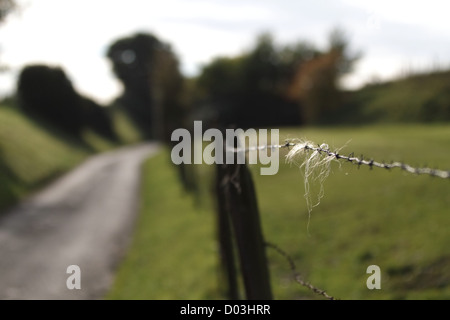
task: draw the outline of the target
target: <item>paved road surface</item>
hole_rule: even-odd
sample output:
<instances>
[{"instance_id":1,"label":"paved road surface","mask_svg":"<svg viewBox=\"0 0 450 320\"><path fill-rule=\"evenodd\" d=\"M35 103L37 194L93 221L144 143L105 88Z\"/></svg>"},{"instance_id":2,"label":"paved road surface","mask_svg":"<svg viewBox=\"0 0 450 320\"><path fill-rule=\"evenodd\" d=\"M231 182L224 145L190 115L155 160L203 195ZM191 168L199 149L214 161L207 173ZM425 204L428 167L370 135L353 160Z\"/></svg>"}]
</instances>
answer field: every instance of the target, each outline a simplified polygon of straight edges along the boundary
<instances>
[{"instance_id":1,"label":"paved road surface","mask_svg":"<svg viewBox=\"0 0 450 320\"><path fill-rule=\"evenodd\" d=\"M92 157L74 170L18 206L0 217L0 299L102 299L106 291L112 283L114 271L129 242L137 211L139 179L139 167L143 160L157 151L157 145L149 143L126 148ZM67 289L66 281L73 273L66 273L69 265L78 265L80 269L80 276L81 289Z\"/></svg>"}]
</instances>

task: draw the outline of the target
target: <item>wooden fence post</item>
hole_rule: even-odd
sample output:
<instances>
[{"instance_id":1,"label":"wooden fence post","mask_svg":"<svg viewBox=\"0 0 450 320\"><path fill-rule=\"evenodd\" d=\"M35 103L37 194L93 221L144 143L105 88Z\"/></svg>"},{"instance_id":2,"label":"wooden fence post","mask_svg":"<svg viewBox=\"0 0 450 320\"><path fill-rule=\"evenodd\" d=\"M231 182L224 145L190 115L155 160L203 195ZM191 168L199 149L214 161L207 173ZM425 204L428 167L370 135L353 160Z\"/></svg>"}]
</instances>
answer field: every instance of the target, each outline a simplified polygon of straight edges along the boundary
<instances>
[{"instance_id":1,"label":"wooden fence post","mask_svg":"<svg viewBox=\"0 0 450 320\"><path fill-rule=\"evenodd\" d=\"M250 172L245 164L237 164L237 154L233 165L229 164L217 165L218 171L218 178L222 178L218 182L219 191L218 196L222 193L224 198L222 201L224 207L220 209L228 213L230 219L237 245L240 264L240 269L242 273L245 288L246 298L249 300L272 300L272 295L270 281L270 276L268 267L256 196L254 186Z\"/></svg>"},{"instance_id":2,"label":"wooden fence post","mask_svg":"<svg viewBox=\"0 0 450 320\"><path fill-rule=\"evenodd\" d=\"M217 196L217 200L218 228L217 226L221 267L222 265L223 269L227 283L227 295L229 300L239 300L239 291L235 258L233 238L233 233L231 228L229 215L226 202L227 200L221 184L224 178L224 171L219 164L215 166L217 167L216 174L215 192Z\"/></svg>"}]
</instances>

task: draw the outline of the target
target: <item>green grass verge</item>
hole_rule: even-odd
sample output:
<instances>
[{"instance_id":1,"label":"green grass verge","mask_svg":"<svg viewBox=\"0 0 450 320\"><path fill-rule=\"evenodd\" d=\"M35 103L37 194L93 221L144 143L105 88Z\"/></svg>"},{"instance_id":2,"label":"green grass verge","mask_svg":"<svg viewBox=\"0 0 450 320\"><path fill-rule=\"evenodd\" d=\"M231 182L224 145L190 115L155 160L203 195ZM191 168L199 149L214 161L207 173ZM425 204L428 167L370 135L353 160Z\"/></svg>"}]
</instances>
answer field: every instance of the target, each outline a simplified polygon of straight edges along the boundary
<instances>
[{"instance_id":1,"label":"green grass verge","mask_svg":"<svg viewBox=\"0 0 450 320\"><path fill-rule=\"evenodd\" d=\"M6 209L10 205L18 201L31 192L82 161L90 152L86 147L82 147L73 143L64 138L53 135L33 121L23 116L17 109L1 106L0 111L0 172L1 176L0 191L0 210Z\"/></svg>"},{"instance_id":2,"label":"green grass verge","mask_svg":"<svg viewBox=\"0 0 450 320\"><path fill-rule=\"evenodd\" d=\"M448 180L410 174L394 169L390 171L378 168L358 167L347 162L333 163L333 171L325 182L325 196L309 218L304 197L303 177L298 168L284 164L285 150L280 155L280 170L275 176L261 176L256 165L251 167L256 187L264 234L267 241L274 243L291 256L304 279L338 299L450 299L449 251L450 239L450 185ZM119 272L114 286L107 299L223 299L223 290L218 273L214 210L211 202L207 201L199 208L190 196L185 194L180 187L176 172L166 152L146 162L144 169L141 211L133 244ZM327 142L332 149L348 145L340 151L344 154L352 153L380 161L400 161L417 166L426 165L443 169L450 169L450 126L401 125L379 126L348 128L313 128L282 130L280 138L306 138L317 143ZM269 247L267 251L274 295L276 299L323 299L294 281L287 260ZM381 290L368 290L366 268L373 263L381 268ZM211 177L206 174L200 178L203 185L209 186Z\"/></svg>"},{"instance_id":3,"label":"green grass verge","mask_svg":"<svg viewBox=\"0 0 450 320\"><path fill-rule=\"evenodd\" d=\"M0 110L0 211L6 210L10 206L16 203L35 190L40 188L55 178L71 169L82 161L88 156L99 152L103 152L123 145L135 143L142 139L124 114L118 111L112 113L113 124L119 137L119 142L112 142L103 138L91 131L85 130L82 134L81 140L75 140L57 131L46 127L22 114L19 109L2 103Z\"/></svg>"},{"instance_id":4,"label":"green grass verge","mask_svg":"<svg viewBox=\"0 0 450 320\"><path fill-rule=\"evenodd\" d=\"M143 167L143 175L140 210L140 215L137 222L135 236L130 250L124 262L120 268L113 288L106 298L111 299L216 299L221 297L218 283L217 262L217 248L215 240L215 229L214 214L204 206L199 206L193 197L182 189L178 179L176 168L171 164L168 152L162 152L145 163Z\"/></svg>"}]
</instances>

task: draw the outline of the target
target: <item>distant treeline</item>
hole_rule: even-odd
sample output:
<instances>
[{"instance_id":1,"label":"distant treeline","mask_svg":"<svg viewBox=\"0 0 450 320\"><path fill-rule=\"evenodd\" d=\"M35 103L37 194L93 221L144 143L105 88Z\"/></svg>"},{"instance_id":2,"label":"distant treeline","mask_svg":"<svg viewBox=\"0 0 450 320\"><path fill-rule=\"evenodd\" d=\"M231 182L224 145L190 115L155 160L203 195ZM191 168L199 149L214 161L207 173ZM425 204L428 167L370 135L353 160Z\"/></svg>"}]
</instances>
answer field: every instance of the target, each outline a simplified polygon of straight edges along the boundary
<instances>
[{"instance_id":1,"label":"distant treeline","mask_svg":"<svg viewBox=\"0 0 450 320\"><path fill-rule=\"evenodd\" d=\"M42 65L25 66L19 76L17 87L17 99L21 108L27 115L46 122L74 136L80 136L84 129L88 129L109 140L118 140L111 118L112 110L121 110L138 129L144 139L153 139L169 141L172 130L182 127L190 127L194 120L204 120L205 126L240 127L240 128L354 123L364 123L378 121L450 121L449 73L442 72L435 75L423 75L391 83L372 85L356 92L344 92L338 85L342 76L351 72L360 55L351 52L349 43L343 31L336 28L330 33L327 46L321 49L311 43L304 41L280 46L269 32L259 35L252 48L241 54L233 57L218 57L202 67L200 74L192 78L186 78L181 74L178 59L170 45L151 34L139 33L118 39L109 46L106 56L112 63L113 71L123 85L125 91L109 106L104 106L76 92L65 72L61 68Z\"/></svg>"},{"instance_id":2,"label":"distant treeline","mask_svg":"<svg viewBox=\"0 0 450 320\"><path fill-rule=\"evenodd\" d=\"M236 57L218 57L203 68L201 74L194 80L195 84L194 104L196 108L195 117L207 118L213 123L246 127L274 126L331 123L342 104L342 95L338 84L340 77L350 72L359 55L351 53L345 34L342 30L335 29L330 34L327 48L321 50L311 43L303 41L286 45L277 45L271 34L265 33L260 35L252 49Z\"/></svg>"}]
</instances>

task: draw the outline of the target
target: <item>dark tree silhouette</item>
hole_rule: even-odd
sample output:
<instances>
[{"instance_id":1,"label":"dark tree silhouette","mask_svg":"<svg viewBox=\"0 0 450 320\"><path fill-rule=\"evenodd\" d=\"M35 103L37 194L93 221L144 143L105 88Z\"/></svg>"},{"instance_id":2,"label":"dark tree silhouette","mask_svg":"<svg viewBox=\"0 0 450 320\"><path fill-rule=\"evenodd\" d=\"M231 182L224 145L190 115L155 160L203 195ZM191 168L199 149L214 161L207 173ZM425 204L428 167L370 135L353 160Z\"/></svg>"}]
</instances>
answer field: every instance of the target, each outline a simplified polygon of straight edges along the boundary
<instances>
[{"instance_id":1,"label":"dark tree silhouette","mask_svg":"<svg viewBox=\"0 0 450 320\"><path fill-rule=\"evenodd\" d=\"M249 52L234 58L221 57L214 60L203 68L197 82L198 90L203 93L201 104L208 106L202 109L202 117L207 119L213 117L213 121L218 122L224 126L234 126L242 128L251 127L264 127L278 125L296 125L301 122L299 110L296 102L289 98L285 93L285 88L293 74L292 70L298 59L295 53L288 54L288 48L278 48L274 43L272 36L267 32L258 37L254 47Z\"/></svg>"},{"instance_id":2,"label":"dark tree silhouette","mask_svg":"<svg viewBox=\"0 0 450 320\"><path fill-rule=\"evenodd\" d=\"M330 47L324 51L319 50L306 41L284 46L277 45L270 33L264 33L259 36L254 47L246 53L236 57L220 57L205 66L197 80L197 90L201 93L197 103L204 105L198 112L204 119L211 119L225 126L232 125L239 127L261 127L321 123L333 121L342 104L341 93L337 83L341 76L351 71L353 64L359 56L350 53L346 36L340 29L335 29L330 35Z\"/></svg>"},{"instance_id":3,"label":"dark tree silhouette","mask_svg":"<svg viewBox=\"0 0 450 320\"><path fill-rule=\"evenodd\" d=\"M73 87L71 82L61 68L42 65L31 65L23 68L19 76L17 88L17 93L20 105L24 112L30 116L38 119L46 121L66 132L75 136L80 136L83 123L83 116L81 106L81 98Z\"/></svg>"},{"instance_id":4,"label":"dark tree silhouette","mask_svg":"<svg viewBox=\"0 0 450 320\"><path fill-rule=\"evenodd\" d=\"M17 95L20 107L29 116L41 121L45 121L48 124L75 137L81 137L82 129L89 129L101 136L110 140L117 140L108 109L102 106L93 100L82 96L75 90L71 82L63 70L59 67L52 67L44 65L31 65L23 68L19 76L17 87Z\"/></svg>"},{"instance_id":5,"label":"dark tree silhouette","mask_svg":"<svg viewBox=\"0 0 450 320\"><path fill-rule=\"evenodd\" d=\"M162 42L152 34L139 33L132 36L117 40L108 49L107 56L112 63L113 71L123 84L124 88L123 94L117 99L118 105L122 106L129 116L140 130L146 139L167 139L168 134L174 128L182 126L183 110L180 103L183 80L178 67L178 61L168 44Z\"/></svg>"},{"instance_id":6,"label":"dark tree silhouette","mask_svg":"<svg viewBox=\"0 0 450 320\"><path fill-rule=\"evenodd\" d=\"M152 34L137 33L131 36L120 39L111 44L107 52L107 56L111 61L114 72L123 84L124 92L116 101L114 105L123 110L134 123L141 133L144 139L160 140L169 145L174 144L171 140L171 134L175 129L189 126L185 122L187 115L188 100L185 88L185 80L180 73L178 59L168 44L161 41ZM178 165L181 181L186 190L195 192L196 187L193 177L193 166Z\"/></svg>"}]
</instances>

